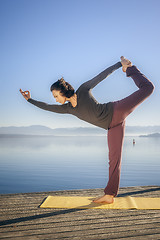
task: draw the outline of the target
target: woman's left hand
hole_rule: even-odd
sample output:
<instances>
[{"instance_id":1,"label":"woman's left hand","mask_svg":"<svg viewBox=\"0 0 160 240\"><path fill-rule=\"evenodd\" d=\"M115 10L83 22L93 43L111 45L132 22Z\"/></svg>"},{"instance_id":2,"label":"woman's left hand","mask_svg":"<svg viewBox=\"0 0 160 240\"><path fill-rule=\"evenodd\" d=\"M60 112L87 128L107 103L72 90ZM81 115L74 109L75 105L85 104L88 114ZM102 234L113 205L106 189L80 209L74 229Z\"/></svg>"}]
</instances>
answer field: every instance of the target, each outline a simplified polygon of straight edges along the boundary
<instances>
[{"instance_id":1,"label":"woman's left hand","mask_svg":"<svg viewBox=\"0 0 160 240\"><path fill-rule=\"evenodd\" d=\"M29 98L31 98L31 96L30 91L22 91L22 89L19 90L20 92L27 101Z\"/></svg>"}]
</instances>

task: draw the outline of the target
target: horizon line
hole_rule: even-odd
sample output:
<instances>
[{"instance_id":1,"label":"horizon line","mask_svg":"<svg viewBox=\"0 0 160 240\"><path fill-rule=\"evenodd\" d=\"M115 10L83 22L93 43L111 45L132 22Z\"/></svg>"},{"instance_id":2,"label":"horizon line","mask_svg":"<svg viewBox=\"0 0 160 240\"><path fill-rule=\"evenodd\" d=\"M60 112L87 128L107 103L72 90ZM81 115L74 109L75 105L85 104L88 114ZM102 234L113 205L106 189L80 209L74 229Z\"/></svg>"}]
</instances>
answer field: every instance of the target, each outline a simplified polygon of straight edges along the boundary
<instances>
[{"instance_id":1,"label":"horizon line","mask_svg":"<svg viewBox=\"0 0 160 240\"><path fill-rule=\"evenodd\" d=\"M26 127L39 126L46 127L52 129L64 129L68 128L66 129L81 128L89 128L94 129L92 128L98 129L102 129L102 128L94 126L90 127L76 126L78 127L61 127L53 128L49 126L37 124L33 124L35 125L18 125L20 126L12 125L4 126L0 126L0 128L5 127L3 128L8 127ZM160 125L126 125L126 127L160 127Z\"/></svg>"}]
</instances>

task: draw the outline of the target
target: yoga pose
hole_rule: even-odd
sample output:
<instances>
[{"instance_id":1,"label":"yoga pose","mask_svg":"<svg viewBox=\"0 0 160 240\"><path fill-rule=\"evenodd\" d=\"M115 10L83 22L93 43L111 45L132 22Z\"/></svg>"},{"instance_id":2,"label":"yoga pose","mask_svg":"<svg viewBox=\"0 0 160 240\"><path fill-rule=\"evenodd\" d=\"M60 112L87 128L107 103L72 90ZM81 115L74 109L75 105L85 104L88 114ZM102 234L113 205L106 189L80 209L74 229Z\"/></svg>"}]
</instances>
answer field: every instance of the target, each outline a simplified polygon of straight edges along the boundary
<instances>
[{"instance_id":1,"label":"yoga pose","mask_svg":"<svg viewBox=\"0 0 160 240\"><path fill-rule=\"evenodd\" d=\"M108 183L104 190L104 195L93 200L94 202L99 203L114 203L114 198L118 194L120 178L121 162L123 142L124 136L125 124L125 120L128 115L153 92L154 88L153 84L127 59L121 56L121 62L118 62L114 65L108 68L92 79L84 83L80 86L76 92L70 84L64 81L64 79L62 78L53 84L50 89L53 95L57 102L61 103L61 105L56 105L58 104L51 105L32 99L29 91L24 91L20 90L21 93L27 101L42 109L58 113L72 114L85 121L109 131L108 132L109 163L109 178ZM131 77L139 89L135 92L129 96L119 101L105 103L103 104L98 103L91 93L92 89L109 75L120 67L122 67L123 72L126 72L127 77Z\"/></svg>"}]
</instances>

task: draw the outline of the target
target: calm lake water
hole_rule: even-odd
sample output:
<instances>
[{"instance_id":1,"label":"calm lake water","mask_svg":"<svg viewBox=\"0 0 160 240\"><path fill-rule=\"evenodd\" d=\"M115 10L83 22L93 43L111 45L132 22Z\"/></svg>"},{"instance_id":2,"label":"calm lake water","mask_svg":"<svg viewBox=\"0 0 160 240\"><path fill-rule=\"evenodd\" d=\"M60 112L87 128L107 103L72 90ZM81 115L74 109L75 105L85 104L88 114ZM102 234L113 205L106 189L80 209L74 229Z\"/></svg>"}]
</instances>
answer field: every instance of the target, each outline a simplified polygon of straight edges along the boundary
<instances>
[{"instance_id":1,"label":"calm lake water","mask_svg":"<svg viewBox=\"0 0 160 240\"><path fill-rule=\"evenodd\" d=\"M107 136L81 137L24 137L0 138L0 193L14 193L29 192L50 191L59 190L80 189L103 188L106 186L108 179L108 157ZM160 138L148 138L134 137L137 144L133 145L133 137L125 137L123 151L120 187L133 186L160 185Z\"/></svg>"}]
</instances>

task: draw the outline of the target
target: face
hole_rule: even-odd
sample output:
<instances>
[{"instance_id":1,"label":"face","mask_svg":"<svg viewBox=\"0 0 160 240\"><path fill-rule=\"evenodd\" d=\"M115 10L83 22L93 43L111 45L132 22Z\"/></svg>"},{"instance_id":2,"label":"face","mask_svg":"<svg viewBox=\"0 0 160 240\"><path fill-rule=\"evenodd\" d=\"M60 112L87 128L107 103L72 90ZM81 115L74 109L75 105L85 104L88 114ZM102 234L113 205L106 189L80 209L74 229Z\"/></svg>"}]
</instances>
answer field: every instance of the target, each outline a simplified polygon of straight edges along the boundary
<instances>
[{"instance_id":1,"label":"face","mask_svg":"<svg viewBox=\"0 0 160 240\"><path fill-rule=\"evenodd\" d=\"M64 104L66 101L66 97L64 96L62 96L61 92L57 90L53 90L52 92L53 96L56 100L56 102L58 102L62 104Z\"/></svg>"}]
</instances>

